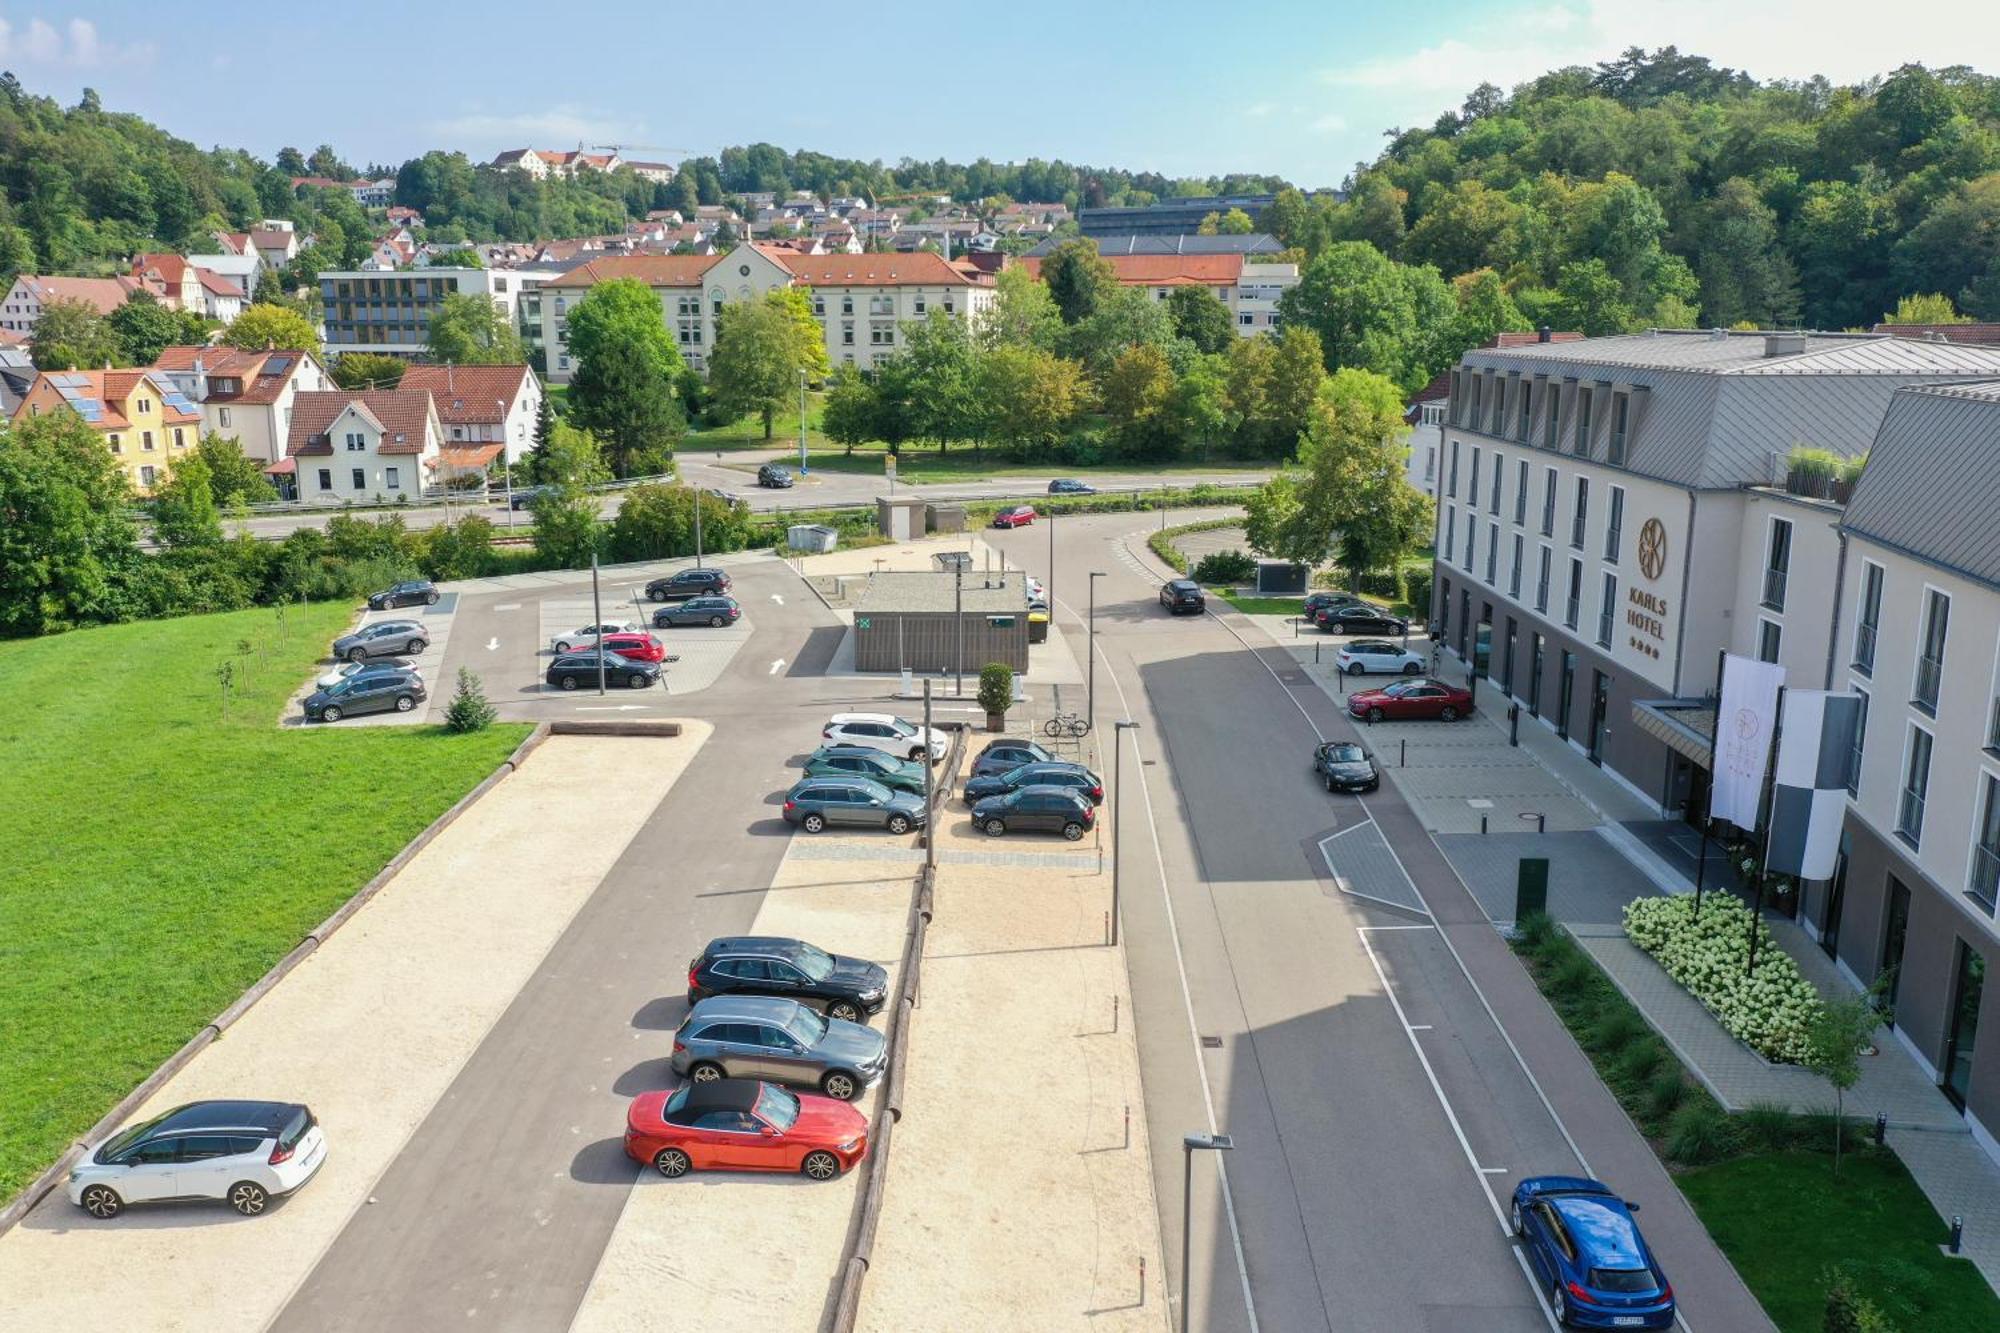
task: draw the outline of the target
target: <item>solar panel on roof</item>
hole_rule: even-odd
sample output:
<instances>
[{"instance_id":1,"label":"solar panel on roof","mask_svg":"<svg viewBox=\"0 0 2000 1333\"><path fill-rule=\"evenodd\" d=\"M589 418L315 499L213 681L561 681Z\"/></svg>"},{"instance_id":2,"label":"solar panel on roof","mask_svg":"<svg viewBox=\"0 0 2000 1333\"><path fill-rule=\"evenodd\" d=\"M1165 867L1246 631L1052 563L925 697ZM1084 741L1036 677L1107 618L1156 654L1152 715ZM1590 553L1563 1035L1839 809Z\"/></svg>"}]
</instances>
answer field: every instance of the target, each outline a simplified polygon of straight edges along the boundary
<instances>
[{"instance_id":1,"label":"solar panel on roof","mask_svg":"<svg viewBox=\"0 0 2000 1333\"><path fill-rule=\"evenodd\" d=\"M163 401L165 405L179 411L191 413L195 410L192 402L179 392L171 392L163 395Z\"/></svg>"},{"instance_id":2,"label":"solar panel on roof","mask_svg":"<svg viewBox=\"0 0 2000 1333\"><path fill-rule=\"evenodd\" d=\"M290 356L276 356L268 359L261 374L266 375L280 375L286 372L294 362Z\"/></svg>"}]
</instances>

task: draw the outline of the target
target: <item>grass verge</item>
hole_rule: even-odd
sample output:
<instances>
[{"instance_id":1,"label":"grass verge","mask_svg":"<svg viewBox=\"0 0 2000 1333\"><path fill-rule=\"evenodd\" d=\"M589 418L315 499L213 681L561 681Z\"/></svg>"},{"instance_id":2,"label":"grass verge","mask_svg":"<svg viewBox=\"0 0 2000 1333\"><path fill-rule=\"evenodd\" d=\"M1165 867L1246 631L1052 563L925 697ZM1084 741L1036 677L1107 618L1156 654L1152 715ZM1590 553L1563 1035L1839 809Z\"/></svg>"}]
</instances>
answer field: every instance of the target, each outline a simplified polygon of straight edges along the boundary
<instances>
[{"instance_id":1,"label":"grass verge","mask_svg":"<svg viewBox=\"0 0 2000 1333\"><path fill-rule=\"evenodd\" d=\"M111 626L0 646L0 737L0 809L14 854L0 859L0 1009L7 1035L0 1043L0 1199L9 1198L148 1073L244 990L425 826L492 770L527 734L525 725L500 725L466 737L429 726L281 729L273 725L285 702L352 617L350 606L291 608L281 627L272 609ZM236 684L224 722L216 667L233 660Z\"/></svg>"},{"instance_id":2,"label":"grass verge","mask_svg":"<svg viewBox=\"0 0 2000 1333\"><path fill-rule=\"evenodd\" d=\"M1815 1333L1821 1329L1829 1281L1837 1271L1904 1333L2000 1327L2000 1301L1970 1262L1939 1253L1947 1229L1893 1151L1874 1148L1852 1123L1839 1127L1845 1142L1841 1175L1833 1175L1833 1119L1766 1107L1731 1115L1700 1084L1584 950L1543 916L1524 921L1515 947L1533 979L1621 1105L1668 1166L1709 1232L1784 1333Z\"/></svg>"}]
</instances>

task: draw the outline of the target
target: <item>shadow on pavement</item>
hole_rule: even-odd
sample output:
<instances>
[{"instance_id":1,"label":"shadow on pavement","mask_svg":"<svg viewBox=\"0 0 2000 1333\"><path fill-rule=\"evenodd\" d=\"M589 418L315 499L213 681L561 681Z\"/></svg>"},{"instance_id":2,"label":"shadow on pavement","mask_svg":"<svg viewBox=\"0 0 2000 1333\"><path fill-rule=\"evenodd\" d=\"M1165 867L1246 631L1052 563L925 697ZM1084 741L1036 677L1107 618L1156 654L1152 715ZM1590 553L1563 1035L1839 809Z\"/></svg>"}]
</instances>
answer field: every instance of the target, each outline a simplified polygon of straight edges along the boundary
<instances>
[{"instance_id":1,"label":"shadow on pavement","mask_svg":"<svg viewBox=\"0 0 2000 1333\"><path fill-rule=\"evenodd\" d=\"M598 1140L587 1145L573 1157L569 1170L570 1178L580 1183L630 1187L640 1169L639 1165L625 1155L622 1137Z\"/></svg>"},{"instance_id":2,"label":"shadow on pavement","mask_svg":"<svg viewBox=\"0 0 2000 1333\"><path fill-rule=\"evenodd\" d=\"M644 1004L633 1017L632 1026L641 1030L660 1031L671 1031L677 1028L688 1012L688 1005L684 995L661 996Z\"/></svg>"}]
</instances>

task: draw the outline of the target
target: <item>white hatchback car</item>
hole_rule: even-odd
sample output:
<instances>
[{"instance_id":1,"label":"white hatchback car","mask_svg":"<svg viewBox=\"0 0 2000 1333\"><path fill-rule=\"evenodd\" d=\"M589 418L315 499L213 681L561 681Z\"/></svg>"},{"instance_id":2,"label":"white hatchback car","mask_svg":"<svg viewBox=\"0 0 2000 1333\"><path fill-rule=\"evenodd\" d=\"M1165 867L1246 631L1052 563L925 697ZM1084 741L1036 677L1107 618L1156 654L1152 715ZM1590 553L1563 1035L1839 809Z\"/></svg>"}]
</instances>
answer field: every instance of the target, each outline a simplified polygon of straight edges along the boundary
<instances>
[{"instance_id":1,"label":"white hatchback car","mask_svg":"<svg viewBox=\"0 0 2000 1333\"><path fill-rule=\"evenodd\" d=\"M1375 673L1418 675L1426 670L1427 660L1423 655L1384 640L1356 640L1342 645L1336 659L1340 671L1352 675Z\"/></svg>"},{"instance_id":2,"label":"white hatchback car","mask_svg":"<svg viewBox=\"0 0 2000 1333\"><path fill-rule=\"evenodd\" d=\"M599 635L641 632L641 627L634 622L624 621L584 626L573 632L552 637L551 645L557 654L569 652L573 649L594 649Z\"/></svg>"},{"instance_id":3,"label":"white hatchback car","mask_svg":"<svg viewBox=\"0 0 2000 1333\"><path fill-rule=\"evenodd\" d=\"M923 757L928 747L930 762L942 760L948 747L947 738L936 732L927 734L923 728L893 715L874 713L842 713L834 715L823 729L822 735L826 743L865 746L900 758L915 759Z\"/></svg>"},{"instance_id":4,"label":"white hatchback car","mask_svg":"<svg viewBox=\"0 0 2000 1333\"><path fill-rule=\"evenodd\" d=\"M224 1200L245 1217L263 1213L272 1198L288 1195L309 1181L326 1159L324 1135L308 1107L294 1103L230 1100L190 1103L123 1130L92 1149L71 1169L66 1190L71 1201L98 1219L111 1219L133 1203L179 1200Z\"/></svg>"}]
</instances>

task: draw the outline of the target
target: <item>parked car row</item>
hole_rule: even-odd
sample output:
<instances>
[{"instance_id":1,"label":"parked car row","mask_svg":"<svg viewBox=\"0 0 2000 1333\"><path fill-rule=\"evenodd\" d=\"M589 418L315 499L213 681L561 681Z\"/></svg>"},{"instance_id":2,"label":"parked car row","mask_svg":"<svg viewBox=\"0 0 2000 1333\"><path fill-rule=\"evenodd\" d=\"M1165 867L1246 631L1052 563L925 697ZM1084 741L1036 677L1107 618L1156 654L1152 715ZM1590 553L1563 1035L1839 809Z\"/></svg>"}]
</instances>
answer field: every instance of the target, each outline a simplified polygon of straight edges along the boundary
<instances>
[{"instance_id":1,"label":"parked car row","mask_svg":"<svg viewBox=\"0 0 2000 1333\"><path fill-rule=\"evenodd\" d=\"M962 790L974 827L995 838L1011 832L1055 832L1070 841L1078 841L1093 828L1106 788L1101 778L1081 764L1061 760L1033 741L1002 737L989 742L976 758Z\"/></svg>"},{"instance_id":2,"label":"parked car row","mask_svg":"<svg viewBox=\"0 0 2000 1333\"><path fill-rule=\"evenodd\" d=\"M412 660L429 647L429 630L417 620L398 618L368 623L332 641L329 652L334 665L314 680L314 689L301 703L306 721L333 723L347 717L387 711L410 712L427 699L427 684ZM438 594L428 582L397 584L367 598L370 608L435 603Z\"/></svg>"}]
</instances>

